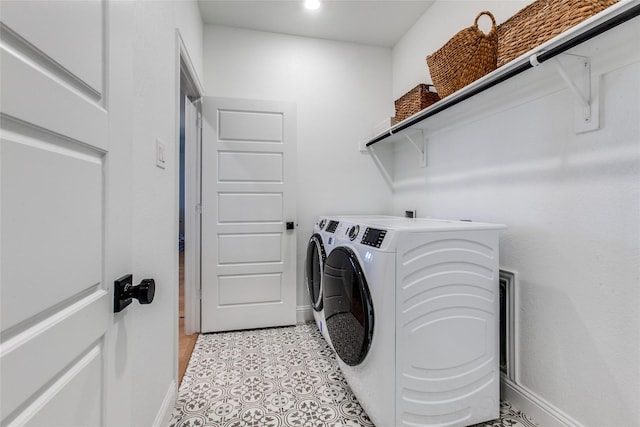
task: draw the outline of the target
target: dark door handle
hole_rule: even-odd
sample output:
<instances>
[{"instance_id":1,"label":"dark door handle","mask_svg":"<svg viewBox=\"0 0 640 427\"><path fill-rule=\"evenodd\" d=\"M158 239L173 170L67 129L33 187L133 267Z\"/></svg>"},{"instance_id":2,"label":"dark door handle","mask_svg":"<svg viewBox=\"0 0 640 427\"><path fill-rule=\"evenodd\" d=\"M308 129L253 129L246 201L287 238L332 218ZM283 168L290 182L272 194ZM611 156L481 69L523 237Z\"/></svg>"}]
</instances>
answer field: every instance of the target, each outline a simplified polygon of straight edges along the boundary
<instances>
[{"instance_id":1,"label":"dark door handle","mask_svg":"<svg viewBox=\"0 0 640 427\"><path fill-rule=\"evenodd\" d=\"M293 221L289 221L291 222L286 222L286 230L293 230L295 227L295 225Z\"/></svg>"},{"instance_id":2,"label":"dark door handle","mask_svg":"<svg viewBox=\"0 0 640 427\"><path fill-rule=\"evenodd\" d=\"M133 287L133 277L130 273L118 279L114 282L114 312L120 312L130 304L131 304L133 298L137 299L140 304L149 304L153 301L155 294L155 283L154 279L143 279L139 285Z\"/></svg>"},{"instance_id":3,"label":"dark door handle","mask_svg":"<svg viewBox=\"0 0 640 427\"><path fill-rule=\"evenodd\" d=\"M136 299L137 299L140 304L149 304L153 301L155 293L155 283L154 279L143 279L140 284L131 288L131 296Z\"/></svg>"}]
</instances>

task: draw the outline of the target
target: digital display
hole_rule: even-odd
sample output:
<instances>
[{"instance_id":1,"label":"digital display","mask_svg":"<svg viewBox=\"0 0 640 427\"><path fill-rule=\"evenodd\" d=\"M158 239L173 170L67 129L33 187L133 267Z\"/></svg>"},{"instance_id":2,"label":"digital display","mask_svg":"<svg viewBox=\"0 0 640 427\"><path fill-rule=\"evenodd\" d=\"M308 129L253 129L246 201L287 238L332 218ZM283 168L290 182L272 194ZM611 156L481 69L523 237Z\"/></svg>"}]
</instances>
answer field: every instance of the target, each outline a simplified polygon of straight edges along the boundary
<instances>
[{"instance_id":1,"label":"digital display","mask_svg":"<svg viewBox=\"0 0 640 427\"><path fill-rule=\"evenodd\" d=\"M379 248L381 245L387 232L386 230L383 230L371 228L367 228L364 234L361 242L362 244Z\"/></svg>"},{"instance_id":2,"label":"digital display","mask_svg":"<svg viewBox=\"0 0 640 427\"><path fill-rule=\"evenodd\" d=\"M337 221L332 221L334 220L330 221L329 222L326 229L327 232L334 233L336 230L339 224L339 222Z\"/></svg>"}]
</instances>

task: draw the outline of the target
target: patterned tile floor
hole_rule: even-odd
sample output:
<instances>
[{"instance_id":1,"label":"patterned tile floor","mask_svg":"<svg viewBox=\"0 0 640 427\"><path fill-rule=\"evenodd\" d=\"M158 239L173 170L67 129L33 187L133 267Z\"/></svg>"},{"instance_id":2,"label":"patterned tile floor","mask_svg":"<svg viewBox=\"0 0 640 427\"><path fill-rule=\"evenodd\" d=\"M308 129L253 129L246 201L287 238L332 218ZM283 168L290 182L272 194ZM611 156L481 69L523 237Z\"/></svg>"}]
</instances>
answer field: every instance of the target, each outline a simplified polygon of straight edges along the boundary
<instances>
[{"instance_id":1,"label":"patterned tile floor","mask_svg":"<svg viewBox=\"0 0 640 427\"><path fill-rule=\"evenodd\" d=\"M180 388L170 427L322 427L326 426L345 427L373 426L341 374L333 352L327 345L313 322L292 327L200 335L196 344ZM506 402L502 402L500 419L473 427L537 427L529 418Z\"/></svg>"}]
</instances>

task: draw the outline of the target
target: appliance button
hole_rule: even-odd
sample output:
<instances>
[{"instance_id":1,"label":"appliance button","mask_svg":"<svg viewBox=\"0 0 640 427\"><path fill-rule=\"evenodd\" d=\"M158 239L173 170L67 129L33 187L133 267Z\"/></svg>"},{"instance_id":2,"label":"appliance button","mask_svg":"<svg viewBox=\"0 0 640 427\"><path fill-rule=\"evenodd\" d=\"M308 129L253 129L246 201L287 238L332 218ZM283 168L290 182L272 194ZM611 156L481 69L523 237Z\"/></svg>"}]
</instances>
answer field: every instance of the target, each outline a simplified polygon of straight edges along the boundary
<instances>
[{"instance_id":1,"label":"appliance button","mask_svg":"<svg viewBox=\"0 0 640 427\"><path fill-rule=\"evenodd\" d=\"M349 230L348 234L351 241L355 240L359 233L359 226L357 225L353 225Z\"/></svg>"}]
</instances>

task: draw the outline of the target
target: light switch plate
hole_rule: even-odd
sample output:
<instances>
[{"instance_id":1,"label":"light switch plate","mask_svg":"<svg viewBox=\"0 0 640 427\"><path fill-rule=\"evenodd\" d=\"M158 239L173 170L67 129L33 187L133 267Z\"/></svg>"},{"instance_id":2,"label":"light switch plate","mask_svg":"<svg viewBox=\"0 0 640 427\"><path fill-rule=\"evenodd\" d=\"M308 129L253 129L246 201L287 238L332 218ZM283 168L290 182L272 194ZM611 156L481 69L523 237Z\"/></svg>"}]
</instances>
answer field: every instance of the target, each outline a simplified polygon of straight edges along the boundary
<instances>
[{"instance_id":1,"label":"light switch plate","mask_svg":"<svg viewBox=\"0 0 640 427\"><path fill-rule=\"evenodd\" d=\"M156 166L162 169L165 169L166 165L166 146L161 140L157 139L156 142Z\"/></svg>"}]
</instances>

